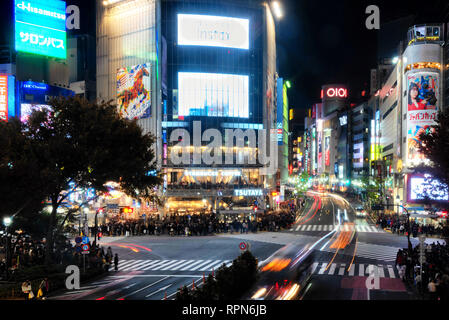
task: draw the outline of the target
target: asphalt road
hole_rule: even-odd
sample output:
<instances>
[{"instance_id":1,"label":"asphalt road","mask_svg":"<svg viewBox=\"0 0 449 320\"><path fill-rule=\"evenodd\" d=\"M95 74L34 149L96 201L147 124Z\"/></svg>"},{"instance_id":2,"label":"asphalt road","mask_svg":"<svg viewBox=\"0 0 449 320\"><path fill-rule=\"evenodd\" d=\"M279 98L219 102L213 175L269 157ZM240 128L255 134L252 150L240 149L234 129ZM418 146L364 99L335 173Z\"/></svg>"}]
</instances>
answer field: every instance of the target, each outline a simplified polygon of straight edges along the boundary
<instances>
[{"instance_id":1,"label":"asphalt road","mask_svg":"<svg viewBox=\"0 0 449 320\"><path fill-rule=\"evenodd\" d=\"M313 272L310 282L302 288L300 298L304 300L405 300L414 299L413 295L407 291L394 265L398 248L407 248L407 237L393 235L378 228L369 219L357 217L353 208L346 200L338 196L311 192L310 197L291 229L276 233L266 232L243 234L227 234L216 236L194 237L145 236L102 239L101 242L105 249L109 246L120 256L119 272L111 271L103 279L83 284L80 290L56 292L50 299L67 300L149 300L173 299L180 286L201 286L203 278L224 264L229 265L241 252L238 245L243 241L249 243L251 252L262 262L286 245L292 243L299 247L314 244L314 255ZM367 278L374 275L380 280L376 283L372 282L372 289L367 289ZM417 239L411 239L415 246Z\"/></svg>"}]
</instances>

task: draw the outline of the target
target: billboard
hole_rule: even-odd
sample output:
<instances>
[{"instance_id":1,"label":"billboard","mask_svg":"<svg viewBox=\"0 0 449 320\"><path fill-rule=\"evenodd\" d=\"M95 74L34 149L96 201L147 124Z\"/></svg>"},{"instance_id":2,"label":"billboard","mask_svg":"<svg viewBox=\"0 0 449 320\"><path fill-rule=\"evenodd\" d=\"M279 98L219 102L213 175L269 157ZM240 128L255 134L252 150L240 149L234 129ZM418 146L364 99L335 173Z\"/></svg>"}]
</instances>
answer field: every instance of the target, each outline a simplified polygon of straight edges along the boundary
<instances>
[{"instance_id":1,"label":"billboard","mask_svg":"<svg viewBox=\"0 0 449 320\"><path fill-rule=\"evenodd\" d=\"M249 118L249 80L248 76L242 75L223 74L213 73L200 73L178 72L178 106L179 116L197 116L220 117L226 117Z\"/></svg>"},{"instance_id":2,"label":"billboard","mask_svg":"<svg viewBox=\"0 0 449 320\"><path fill-rule=\"evenodd\" d=\"M413 74L407 76L407 157L407 161L412 162L416 165L416 164L424 159L424 156L418 152L418 148L421 143L419 136L422 133L431 130L431 126L435 125L438 111L439 83L439 73L420 72Z\"/></svg>"},{"instance_id":3,"label":"billboard","mask_svg":"<svg viewBox=\"0 0 449 320\"><path fill-rule=\"evenodd\" d=\"M408 202L416 203L429 201L436 202L442 201L443 202L447 202L449 199L448 187L436 179L434 179L429 175L410 174L408 177Z\"/></svg>"},{"instance_id":4,"label":"billboard","mask_svg":"<svg viewBox=\"0 0 449 320\"><path fill-rule=\"evenodd\" d=\"M31 0L27 1L19 0L15 0L15 47L16 51L31 53L57 58L66 59L66 2L58 0Z\"/></svg>"},{"instance_id":5,"label":"billboard","mask_svg":"<svg viewBox=\"0 0 449 320\"><path fill-rule=\"evenodd\" d=\"M0 121L8 121L8 76L6 75L0 75Z\"/></svg>"},{"instance_id":6,"label":"billboard","mask_svg":"<svg viewBox=\"0 0 449 320\"><path fill-rule=\"evenodd\" d=\"M249 49L249 19L244 19L218 16L187 14L178 14L178 45L206 46L245 49Z\"/></svg>"},{"instance_id":7,"label":"billboard","mask_svg":"<svg viewBox=\"0 0 449 320\"><path fill-rule=\"evenodd\" d=\"M129 119L139 119L151 117L151 82L150 73L151 71L149 63L134 66L127 68L120 68L117 72L117 106L119 114L123 117Z\"/></svg>"}]
</instances>

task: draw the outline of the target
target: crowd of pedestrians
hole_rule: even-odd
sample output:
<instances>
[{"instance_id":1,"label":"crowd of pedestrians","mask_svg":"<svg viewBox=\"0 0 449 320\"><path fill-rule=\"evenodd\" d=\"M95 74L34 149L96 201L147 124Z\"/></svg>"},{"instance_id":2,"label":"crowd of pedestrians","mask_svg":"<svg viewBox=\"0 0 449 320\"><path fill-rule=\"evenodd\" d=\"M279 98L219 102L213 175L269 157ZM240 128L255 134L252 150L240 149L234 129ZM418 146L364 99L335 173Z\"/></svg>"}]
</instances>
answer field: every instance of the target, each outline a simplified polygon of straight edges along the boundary
<instances>
[{"instance_id":1,"label":"crowd of pedestrians","mask_svg":"<svg viewBox=\"0 0 449 320\"><path fill-rule=\"evenodd\" d=\"M236 218L228 221L221 220L214 214L178 215L165 216L161 218L157 215L148 217L145 222L144 220L111 221L100 226L98 231L107 236L128 236L151 235L192 236L200 236L211 235L219 233L243 233L263 231L278 231L289 227L295 221L295 211L292 209L284 209L279 211L257 214L256 219L251 219L247 218L240 220Z\"/></svg>"},{"instance_id":2,"label":"crowd of pedestrians","mask_svg":"<svg viewBox=\"0 0 449 320\"><path fill-rule=\"evenodd\" d=\"M416 237L420 235L424 235L427 237L437 236L442 237L449 237L449 230L447 226L443 226L441 223L436 226L429 224L427 225L418 223L415 219L410 219L410 232L409 229L407 219L400 219L396 216L383 215L378 217L376 224L384 229L389 228L393 234L406 235L409 231L411 236Z\"/></svg>"},{"instance_id":3,"label":"crowd of pedestrians","mask_svg":"<svg viewBox=\"0 0 449 320\"><path fill-rule=\"evenodd\" d=\"M449 244L440 244L438 241L431 244L424 244L425 261L423 261L421 273L420 252L420 245L417 245L410 255L407 249L399 250L396 259L396 265L403 280L414 285L420 294L432 300L438 300L449 301Z\"/></svg>"},{"instance_id":4,"label":"crowd of pedestrians","mask_svg":"<svg viewBox=\"0 0 449 320\"><path fill-rule=\"evenodd\" d=\"M217 189L231 189L252 188L263 188L263 186L255 183L246 183L246 182L231 184L219 183L213 184L210 182L197 183L181 182L183 183L175 184L169 184L168 187L170 189L210 189L213 187L212 186Z\"/></svg>"}]
</instances>

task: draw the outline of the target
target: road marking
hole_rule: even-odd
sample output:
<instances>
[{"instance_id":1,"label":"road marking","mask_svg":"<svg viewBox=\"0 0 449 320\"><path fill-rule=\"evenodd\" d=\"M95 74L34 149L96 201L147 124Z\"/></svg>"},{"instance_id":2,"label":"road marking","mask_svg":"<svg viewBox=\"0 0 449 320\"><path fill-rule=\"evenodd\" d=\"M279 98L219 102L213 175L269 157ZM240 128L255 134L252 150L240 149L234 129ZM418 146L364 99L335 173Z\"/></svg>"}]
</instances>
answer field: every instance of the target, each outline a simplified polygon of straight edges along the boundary
<instances>
[{"instance_id":1,"label":"road marking","mask_svg":"<svg viewBox=\"0 0 449 320\"><path fill-rule=\"evenodd\" d=\"M145 261L140 262L136 264L134 264L130 266L129 266L126 267L120 270L125 271L132 269L134 269L134 268L143 264L145 264L148 262L144 260Z\"/></svg>"},{"instance_id":2,"label":"road marking","mask_svg":"<svg viewBox=\"0 0 449 320\"><path fill-rule=\"evenodd\" d=\"M320 264L316 262L312 264L311 273L313 274L318 266Z\"/></svg>"},{"instance_id":3,"label":"road marking","mask_svg":"<svg viewBox=\"0 0 449 320\"><path fill-rule=\"evenodd\" d=\"M385 276L384 269L382 265L379 265L378 268L379 277L384 278Z\"/></svg>"},{"instance_id":4,"label":"road marking","mask_svg":"<svg viewBox=\"0 0 449 320\"><path fill-rule=\"evenodd\" d=\"M194 271L198 269L204 265L209 263L213 261L214 260L206 260L206 261L198 265L194 268L193 268L188 271Z\"/></svg>"},{"instance_id":5,"label":"road marking","mask_svg":"<svg viewBox=\"0 0 449 320\"><path fill-rule=\"evenodd\" d=\"M157 263L149 266L141 270L144 270L142 271L149 270L150 270L150 269L155 267L161 264L164 264L168 262L169 261L171 260L163 260L161 261L160 261Z\"/></svg>"},{"instance_id":6,"label":"road marking","mask_svg":"<svg viewBox=\"0 0 449 320\"><path fill-rule=\"evenodd\" d=\"M364 264L359 264L359 276L364 276Z\"/></svg>"},{"instance_id":7,"label":"road marking","mask_svg":"<svg viewBox=\"0 0 449 320\"><path fill-rule=\"evenodd\" d=\"M155 294L163 291L170 287L172 284L170 284L166 286L161 288L154 292L149 294L146 296L144 297L149 297Z\"/></svg>"},{"instance_id":8,"label":"road marking","mask_svg":"<svg viewBox=\"0 0 449 320\"><path fill-rule=\"evenodd\" d=\"M334 274L336 267L336 263L332 263L330 269L329 268L329 273L327 273L331 275Z\"/></svg>"},{"instance_id":9,"label":"road marking","mask_svg":"<svg viewBox=\"0 0 449 320\"><path fill-rule=\"evenodd\" d=\"M316 231L316 230L318 226L319 225L314 225L312 229L312 231Z\"/></svg>"},{"instance_id":10,"label":"road marking","mask_svg":"<svg viewBox=\"0 0 449 320\"><path fill-rule=\"evenodd\" d=\"M345 264L341 264L338 275L344 275L345 269Z\"/></svg>"},{"instance_id":11,"label":"road marking","mask_svg":"<svg viewBox=\"0 0 449 320\"><path fill-rule=\"evenodd\" d=\"M144 268L149 267L149 266L154 264L158 262L159 261L161 260L147 260L144 264L133 270L136 271L137 271Z\"/></svg>"},{"instance_id":12,"label":"road marking","mask_svg":"<svg viewBox=\"0 0 449 320\"><path fill-rule=\"evenodd\" d=\"M152 270L167 270L169 267L170 266L176 263L176 262L180 262L177 260L171 260L166 263L159 265L155 268L151 269ZM186 260L182 260L181 262L185 261Z\"/></svg>"},{"instance_id":13,"label":"road marking","mask_svg":"<svg viewBox=\"0 0 449 320\"><path fill-rule=\"evenodd\" d=\"M388 271L391 279L392 278L396 278L394 271L391 265L388 265Z\"/></svg>"},{"instance_id":14,"label":"road marking","mask_svg":"<svg viewBox=\"0 0 449 320\"><path fill-rule=\"evenodd\" d=\"M179 270L181 271L183 271L187 270L192 267L204 261L205 260L200 260L194 261L196 260L190 260L193 261L193 262L185 264L184 265L183 269ZM173 270L177 270L182 267L182 265L172 269Z\"/></svg>"},{"instance_id":15,"label":"road marking","mask_svg":"<svg viewBox=\"0 0 449 320\"><path fill-rule=\"evenodd\" d=\"M138 264L140 264L141 260L132 260L132 262L130 263L126 263L120 266L118 266L118 271L121 271L128 268L129 267L134 266Z\"/></svg>"},{"instance_id":16,"label":"road marking","mask_svg":"<svg viewBox=\"0 0 449 320\"><path fill-rule=\"evenodd\" d=\"M215 261L209 264L203 268L200 269L200 271L204 271L208 270L208 271L212 269L212 265L213 266L220 263L222 261L220 260L215 260Z\"/></svg>"},{"instance_id":17,"label":"road marking","mask_svg":"<svg viewBox=\"0 0 449 320\"><path fill-rule=\"evenodd\" d=\"M308 232L312 227L312 225L308 225L307 230Z\"/></svg>"},{"instance_id":18,"label":"road marking","mask_svg":"<svg viewBox=\"0 0 449 320\"><path fill-rule=\"evenodd\" d=\"M179 266L179 265L181 266L185 264L185 263L189 261L187 260L181 260L175 263L170 265L170 267L166 266L160 270L173 270L174 265L175 266ZM154 270L156 270L155 268Z\"/></svg>"},{"instance_id":19,"label":"road marking","mask_svg":"<svg viewBox=\"0 0 449 320\"><path fill-rule=\"evenodd\" d=\"M300 231L299 230L301 227L301 225L298 225L296 229L296 231Z\"/></svg>"},{"instance_id":20,"label":"road marking","mask_svg":"<svg viewBox=\"0 0 449 320\"><path fill-rule=\"evenodd\" d=\"M326 265L328 264L324 263L323 263L321 268L319 272L317 273L319 274L323 274L324 273L326 269Z\"/></svg>"},{"instance_id":21,"label":"road marking","mask_svg":"<svg viewBox=\"0 0 449 320\"><path fill-rule=\"evenodd\" d=\"M150 284L150 285L144 287L140 289L130 293L126 295L119 298L117 299L123 299L134 294L139 292L152 286L162 281L167 279L168 278L170 277L168 276L166 276L166 277L155 282Z\"/></svg>"}]
</instances>

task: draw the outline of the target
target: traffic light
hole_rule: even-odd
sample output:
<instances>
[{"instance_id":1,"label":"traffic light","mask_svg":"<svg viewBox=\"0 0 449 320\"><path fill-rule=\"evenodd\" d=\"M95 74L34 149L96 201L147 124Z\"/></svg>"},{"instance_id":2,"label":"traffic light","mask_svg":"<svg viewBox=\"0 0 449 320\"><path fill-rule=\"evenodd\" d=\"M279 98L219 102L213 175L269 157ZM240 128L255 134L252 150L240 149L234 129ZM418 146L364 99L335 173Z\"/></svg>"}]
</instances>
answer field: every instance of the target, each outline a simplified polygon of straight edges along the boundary
<instances>
[{"instance_id":1,"label":"traffic light","mask_svg":"<svg viewBox=\"0 0 449 320\"><path fill-rule=\"evenodd\" d=\"M98 240L100 240L102 236L102 235L101 231L99 234L98 232Z\"/></svg>"},{"instance_id":2,"label":"traffic light","mask_svg":"<svg viewBox=\"0 0 449 320\"><path fill-rule=\"evenodd\" d=\"M125 207L123 210L123 211L125 214L129 214L133 213L133 211L134 209L130 207Z\"/></svg>"}]
</instances>

